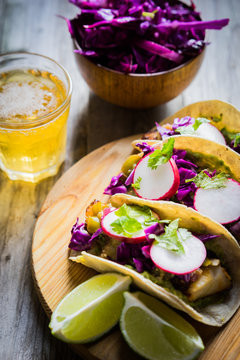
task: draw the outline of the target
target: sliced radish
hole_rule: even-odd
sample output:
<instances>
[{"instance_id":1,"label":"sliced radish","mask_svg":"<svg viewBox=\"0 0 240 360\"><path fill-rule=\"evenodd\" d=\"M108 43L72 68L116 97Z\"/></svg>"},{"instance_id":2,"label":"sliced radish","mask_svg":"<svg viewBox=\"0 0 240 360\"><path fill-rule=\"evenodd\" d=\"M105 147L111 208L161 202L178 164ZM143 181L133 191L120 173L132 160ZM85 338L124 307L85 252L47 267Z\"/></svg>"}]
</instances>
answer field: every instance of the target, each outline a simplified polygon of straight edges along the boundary
<instances>
[{"instance_id":1,"label":"sliced radish","mask_svg":"<svg viewBox=\"0 0 240 360\"><path fill-rule=\"evenodd\" d=\"M180 182L180 178L178 169L175 162L172 158L166 163L158 166L157 169L152 169L148 166L149 154L148 154L138 162L134 171L133 178L133 183L135 183L139 177L140 179L141 177L140 188L138 189L133 188L135 192L139 197L151 200L156 200L165 199L169 198L175 194L178 189Z\"/></svg>"},{"instance_id":2,"label":"sliced radish","mask_svg":"<svg viewBox=\"0 0 240 360\"><path fill-rule=\"evenodd\" d=\"M226 145L226 142L224 137L220 131L214 126L208 123L202 123L198 128L198 129L194 131L194 135L200 137L204 138L208 140L214 141L220 144L225 145ZM191 126L193 125L188 125Z\"/></svg>"},{"instance_id":3,"label":"sliced radish","mask_svg":"<svg viewBox=\"0 0 240 360\"><path fill-rule=\"evenodd\" d=\"M195 193L194 202L194 208L198 211L218 222L222 224L227 224L239 219L240 215L240 184L232 179L228 179L225 187L220 188L216 189L208 189L198 188Z\"/></svg>"},{"instance_id":4,"label":"sliced radish","mask_svg":"<svg viewBox=\"0 0 240 360\"><path fill-rule=\"evenodd\" d=\"M122 241L130 243L138 243L142 242L146 240L146 236L144 230L150 226L146 226L142 223L146 220L143 216L142 218L140 217L136 219L142 224L142 229L134 234L130 234L132 235L131 237L127 236L125 236L114 231L111 225L115 220L119 219L119 218L116 214L115 216L115 211L119 209L116 209L104 215L101 221L101 226L105 234L106 234L110 237L115 238Z\"/></svg>"},{"instance_id":5,"label":"sliced radish","mask_svg":"<svg viewBox=\"0 0 240 360\"><path fill-rule=\"evenodd\" d=\"M184 248L185 253L181 254L175 253L174 251L168 250L154 243L151 247L150 252L150 256L155 265L161 269L167 272L180 275L190 273L197 269L201 266L204 261L206 257L206 249L202 241L193 235L187 238L182 244Z\"/></svg>"}]
</instances>

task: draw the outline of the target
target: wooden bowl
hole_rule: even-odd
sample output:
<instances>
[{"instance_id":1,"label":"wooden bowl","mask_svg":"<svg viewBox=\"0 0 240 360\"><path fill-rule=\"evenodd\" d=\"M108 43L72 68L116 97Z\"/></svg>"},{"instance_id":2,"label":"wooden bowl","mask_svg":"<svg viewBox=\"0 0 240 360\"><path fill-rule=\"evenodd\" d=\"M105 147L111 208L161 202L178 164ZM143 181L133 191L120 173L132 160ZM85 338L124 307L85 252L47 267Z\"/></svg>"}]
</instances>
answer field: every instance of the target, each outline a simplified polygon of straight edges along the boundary
<instances>
[{"instance_id":1,"label":"wooden bowl","mask_svg":"<svg viewBox=\"0 0 240 360\"><path fill-rule=\"evenodd\" d=\"M78 66L82 76L93 92L103 99L113 104L128 108L150 108L165 103L179 95L192 81L200 68L204 56L205 50L203 50L198 56L183 64L171 70L152 74L126 74L116 71L110 69L94 63L87 59L85 56L75 53ZM77 47L75 43L75 48Z\"/></svg>"}]
</instances>

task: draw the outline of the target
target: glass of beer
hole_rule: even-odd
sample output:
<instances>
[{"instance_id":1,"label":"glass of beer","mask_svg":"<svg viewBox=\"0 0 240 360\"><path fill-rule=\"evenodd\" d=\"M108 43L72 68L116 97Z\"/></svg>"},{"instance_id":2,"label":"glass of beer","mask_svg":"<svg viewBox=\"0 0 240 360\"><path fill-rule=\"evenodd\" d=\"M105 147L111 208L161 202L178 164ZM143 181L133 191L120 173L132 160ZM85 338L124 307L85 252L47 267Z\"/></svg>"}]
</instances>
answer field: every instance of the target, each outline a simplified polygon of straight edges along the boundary
<instances>
[{"instance_id":1,"label":"glass of beer","mask_svg":"<svg viewBox=\"0 0 240 360\"><path fill-rule=\"evenodd\" d=\"M20 180L36 182L42 179L56 174L65 157L67 125L72 89L72 84L71 79L67 71L59 64L55 61L45 56L36 54L19 52L6 54L0 56L0 167L8 176L11 180Z\"/></svg>"}]
</instances>

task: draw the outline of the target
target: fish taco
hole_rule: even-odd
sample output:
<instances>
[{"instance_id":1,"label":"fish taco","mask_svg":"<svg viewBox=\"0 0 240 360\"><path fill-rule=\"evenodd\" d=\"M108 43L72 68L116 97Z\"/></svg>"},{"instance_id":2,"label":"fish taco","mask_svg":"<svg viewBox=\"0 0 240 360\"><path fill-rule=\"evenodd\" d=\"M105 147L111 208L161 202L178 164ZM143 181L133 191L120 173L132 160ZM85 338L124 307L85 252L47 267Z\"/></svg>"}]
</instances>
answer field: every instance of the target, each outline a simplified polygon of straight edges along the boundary
<instances>
[{"instance_id":1,"label":"fish taco","mask_svg":"<svg viewBox=\"0 0 240 360\"><path fill-rule=\"evenodd\" d=\"M131 276L135 285L150 294L156 296L175 308L183 311L195 319L203 323L214 326L220 326L227 322L239 307L240 301L240 248L238 244L226 228L192 209L185 206L166 201L154 202L123 194L118 194L110 197L111 203L102 203L96 200L90 204L86 211L85 221L80 224L76 222L72 229L72 235L69 246L71 250L70 259L101 272L115 271Z\"/></svg>"},{"instance_id":2,"label":"fish taco","mask_svg":"<svg viewBox=\"0 0 240 360\"><path fill-rule=\"evenodd\" d=\"M179 135L188 135L201 137L218 143L231 148L238 153L240 153L240 112L232 105L222 101L216 100L209 100L195 103L187 106L178 111L173 115L165 119L161 124L157 123L155 128L148 133L144 134L143 139L154 140L163 140L170 136Z\"/></svg>"},{"instance_id":3,"label":"fish taco","mask_svg":"<svg viewBox=\"0 0 240 360\"><path fill-rule=\"evenodd\" d=\"M236 238L240 241L240 224L239 220L240 214L240 156L229 148L199 137L185 136L174 136L163 141L155 140L137 140L132 144L138 151L129 156L123 164L120 173L112 178L104 193L108 195L113 195L117 193L126 193L149 200L167 200L176 202L191 207L227 227Z\"/></svg>"}]
</instances>

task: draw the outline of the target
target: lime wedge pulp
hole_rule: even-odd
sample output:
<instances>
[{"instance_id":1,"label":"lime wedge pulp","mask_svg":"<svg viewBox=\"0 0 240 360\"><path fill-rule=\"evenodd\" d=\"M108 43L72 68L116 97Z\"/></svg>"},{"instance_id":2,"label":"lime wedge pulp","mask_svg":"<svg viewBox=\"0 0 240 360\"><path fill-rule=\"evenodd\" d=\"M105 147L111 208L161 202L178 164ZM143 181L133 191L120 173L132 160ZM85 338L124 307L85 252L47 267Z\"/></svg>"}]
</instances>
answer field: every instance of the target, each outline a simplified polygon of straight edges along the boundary
<instances>
[{"instance_id":1,"label":"lime wedge pulp","mask_svg":"<svg viewBox=\"0 0 240 360\"><path fill-rule=\"evenodd\" d=\"M187 360L196 359L204 348L203 342L194 328L185 320L175 312L158 300L141 292L132 293L126 292L124 293L125 303L120 320L120 328L125 339L131 348L146 359L153 360Z\"/></svg>"},{"instance_id":2,"label":"lime wedge pulp","mask_svg":"<svg viewBox=\"0 0 240 360\"><path fill-rule=\"evenodd\" d=\"M128 289L131 282L130 277L114 273L106 273L97 275L91 278L78 286L64 297L53 312L49 326L53 335L66 342L77 343L85 343L95 340L112 328L119 320L124 303L123 292Z\"/></svg>"}]
</instances>

